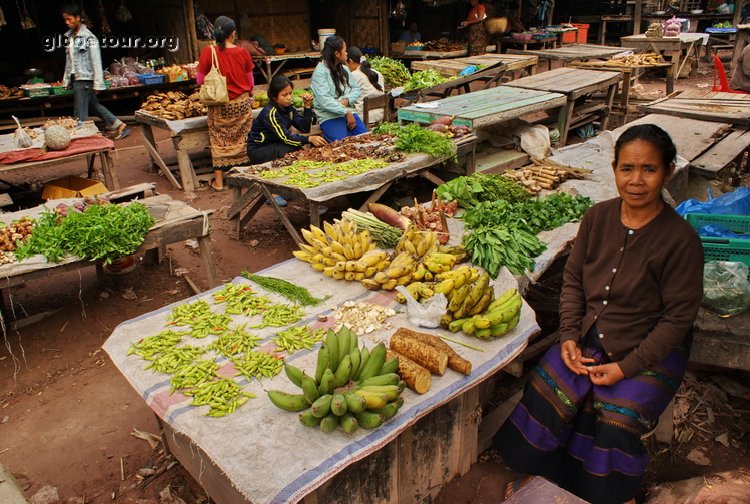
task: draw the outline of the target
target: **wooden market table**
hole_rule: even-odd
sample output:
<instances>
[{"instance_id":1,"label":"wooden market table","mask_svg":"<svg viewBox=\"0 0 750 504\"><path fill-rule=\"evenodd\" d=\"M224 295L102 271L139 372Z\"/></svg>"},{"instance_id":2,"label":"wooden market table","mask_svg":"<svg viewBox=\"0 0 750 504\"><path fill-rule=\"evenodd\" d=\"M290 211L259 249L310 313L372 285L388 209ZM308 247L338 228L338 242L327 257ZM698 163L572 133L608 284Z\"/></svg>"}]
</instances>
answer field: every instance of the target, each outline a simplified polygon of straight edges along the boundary
<instances>
[{"instance_id":1,"label":"wooden market table","mask_svg":"<svg viewBox=\"0 0 750 504\"><path fill-rule=\"evenodd\" d=\"M427 124L440 117L455 116L452 124L468 126L473 129L514 119L529 113L564 107L568 101L563 94L551 92L526 89L502 85L493 88L476 91L469 94L453 96L424 104L417 104L398 109L398 118L400 122L416 122Z\"/></svg>"},{"instance_id":2,"label":"wooden market table","mask_svg":"<svg viewBox=\"0 0 750 504\"><path fill-rule=\"evenodd\" d=\"M136 122L142 126L143 143L153 163L175 188L187 191L192 191L198 186L198 182L193 164L187 149L205 147L209 145L208 129L206 116L201 116L179 120L167 120L139 109L134 115ZM170 169L159 153L154 135L153 128L163 129L169 131L176 152L180 181L175 178Z\"/></svg>"},{"instance_id":3,"label":"wooden market table","mask_svg":"<svg viewBox=\"0 0 750 504\"><path fill-rule=\"evenodd\" d=\"M517 72L525 73L530 75L534 73L534 69L538 61L537 56L509 54L499 54L489 53L487 54L440 60L432 60L414 61L411 65L412 70L434 70L446 77L455 77L468 66L475 65L481 65L490 66L499 63L504 64L507 71L513 74Z\"/></svg>"},{"instance_id":4,"label":"wooden market table","mask_svg":"<svg viewBox=\"0 0 750 504\"><path fill-rule=\"evenodd\" d=\"M23 154L34 155L32 160L4 163L0 157L0 174L22 170L27 172L34 170L69 162L84 160L88 169L88 177L93 178L95 162L98 157L101 171L104 177L107 190L118 190L120 186L112 154L115 150L114 143L110 140L99 135L98 130L92 121L87 121L76 130L80 133L74 135L70 146L65 151L50 151L45 154L39 153L44 139L40 136L35 140L30 149L19 150L15 145L12 134L0 135L0 154L10 156ZM87 142L85 147L78 147L78 142Z\"/></svg>"},{"instance_id":5,"label":"wooden market table","mask_svg":"<svg viewBox=\"0 0 750 504\"><path fill-rule=\"evenodd\" d=\"M626 123L629 112L629 97L631 87L636 84L639 78L643 73L656 69L665 69L666 73L665 86L665 91L667 95L674 91L674 67L672 63L663 63L644 65L617 65L603 61L588 61L584 62L572 62L569 67L606 71L616 71L622 73L622 84L621 89L615 97L615 103L617 103L617 108L616 112L624 116Z\"/></svg>"},{"instance_id":6,"label":"wooden market table","mask_svg":"<svg viewBox=\"0 0 750 504\"><path fill-rule=\"evenodd\" d=\"M280 55L273 55L252 57L255 66L260 72L266 80L269 84L273 77L280 72L287 62L291 60L296 60L311 59L318 60L321 56L320 51L302 51L300 52L293 52Z\"/></svg>"},{"instance_id":7,"label":"wooden market table","mask_svg":"<svg viewBox=\"0 0 750 504\"><path fill-rule=\"evenodd\" d=\"M574 61L582 61L594 59L607 59L624 51L622 48L604 45L588 44L572 44L561 47L552 49L526 50L509 49L508 52L515 54L525 54L534 55L540 58L548 60L548 69L551 70L553 61L559 61L564 65Z\"/></svg>"},{"instance_id":8,"label":"wooden market table","mask_svg":"<svg viewBox=\"0 0 750 504\"><path fill-rule=\"evenodd\" d=\"M750 125L750 94L722 92L686 92L673 97L668 97L653 101L643 107L649 112L696 119L706 121L719 121L742 126L746 128Z\"/></svg>"},{"instance_id":9,"label":"wooden market table","mask_svg":"<svg viewBox=\"0 0 750 504\"><path fill-rule=\"evenodd\" d=\"M700 49L703 44L707 40L708 34L693 33L682 33L677 37L648 37L644 34L632 35L620 37L622 48L630 48L647 52L659 52L667 61L671 62L674 68L673 71L675 78L679 78L683 67L691 57L694 57L696 63L692 68L690 72L690 76L694 76L697 71L697 63L700 58Z\"/></svg>"},{"instance_id":10,"label":"wooden market table","mask_svg":"<svg viewBox=\"0 0 750 504\"><path fill-rule=\"evenodd\" d=\"M310 224L320 226L320 205L335 198L363 192L373 191L361 207L365 211L367 204L378 200L394 182L405 177L421 176L438 186L444 182L429 170L447 159L421 154L408 154L403 161L392 163L385 167L349 177L344 181L324 183L313 188L302 188L284 184L284 180L264 179L255 174L264 168L270 169L270 163L248 167L236 167L226 175L225 181L232 189L233 198L232 205L226 214L230 224L229 236L241 240L245 227L266 202L271 206L295 242L303 243L301 236L274 198L274 193L289 199L304 199L309 207ZM467 157L467 174L473 173L476 136L468 135L456 140L457 155Z\"/></svg>"},{"instance_id":11,"label":"wooden market table","mask_svg":"<svg viewBox=\"0 0 750 504\"><path fill-rule=\"evenodd\" d=\"M213 287L217 284L215 264L213 258L208 217L214 210L200 211L180 201L174 200L167 195L143 197L139 202L147 206L156 222L149 230L140 246L133 254L137 254L160 250L167 245L195 238L198 242L208 281L209 286ZM38 255L20 262L0 266L0 274L4 278L0 288L4 289L38 279L57 275L65 271L72 271L96 265L98 275L102 273L103 261L82 260L76 257L69 256L58 263L50 263L42 256ZM61 202L72 205L83 198L68 198L61 200L51 200L43 205L6 214L2 217L9 221L28 216L37 216ZM135 192L129 188L105 194L113 200ZM152 194L153 185L142 184L134 188L136 193Z\"/></svg>"},{"instance_id":12,"label":"wooden market table","mask_svg":"<svg viewBox=\"0 0 750 504\"><path fill-rule=\"evenodd\" d=\"M558 145L564 146L570 130L599 118L601 123L601 130L606 130L614 96L621 78L621 73L564 67L560 67L549 71L515 80L504 85L509 87L552 92L564 94L568 100L559 115L558 127L560 134ZM603 92L606 96L604 102L584 103L588 96L598 92Z\"/></svg>"},{"instance_id":13,"label":"wooden market table","mask_svg":"<svg viewBox=\"0 0 750 504\"><path fill-rule=\"evenodd\" d=\"M539 50L557 47L558 37L552 37L541 39L520 40L509 36L510 37L502 37L497 39L498 45L498 52L502 51L503 46L515 48L519 46L521 51L525 51L535 48ZM516 49L507 49L507 52L512 52Z\"/></svg>"},{"instance_id":14,"label":"wooden market table","mask_svg":"<svg viewBox=\"0 0 750 504\"><path fill-rule=\"evenodd\" d=\"M171 452L217 504L258 504L292 502L365 502L374 504L424 502L435 497L443 484L468 471L481 449L479 435L483 400L491 394L493 378L526 349L527 343L539 330L533 311L524 301L519 325L505 337L484 341L458 333L450 335L483 351L455 345L455 350L474 365L470 377L449 370L442 376L432 376L432 388L421 396L406 389L403 404L397 415L376 430L361 429L350 435L337 431L328 434L299 424L297 414L280 411L268 401L265 390L294 390L284 373L261 381L240 379L238 384L256 397L230 415L218 419L205 416L206 408L189 407L190 398L178 392L171 394L168 376L145 369L146 362L127 352L133 342L163 330L172 306L201 299L212 305L214 290L119 324L103 346L115 365L157 416L163 428L162 439ZM302 323L317 328L332 328L331 310L350 300L401 309L387 321L392 325L360 337L360 344L371 348L401 327L447 335L444 329L421 330L409 322L404 309L395 302L395 292L367 291L358 283L333 280L312 271L306 263L291 259L259 272L264 275L285 279L308 289L313 296L327 299L317 307L305 307ZM286 361L308 372L315 368L316 349L304 350L286 356ZM251 331L261 337L260 350L271 351L277 328L268 327ZM515 279L505 270L495 282L496 292L517 286ZM246 283L278 303L283 299L240 277L232 283ZM219 359L220 375L234 377L234 368L227 359ZM233 323L255 325L257 317L232 316Z\"/></svg>"},{"instance_id":15,"label":"wooden market table","mask_svg":"<svg viewBox=\"0 0 750 504\"><path fill-rule=\"evenodd\" d=\"M70 115L73 110L73 94L65 94L36 97L26 97L0 100L0 127L7 127L15 129L15 123L11 120L10 115L15 114L20 118L27 117L31 114L41 117L64 115ZM172 91L182 91L189 95L197 86L195 79L189 79L183 81L157 84L128 86L116 88L111 88L97 92L97 99L103 103L116 101L144 99L153 93ZM66 109L70 112L59 113L60 109Z\"/></svg>"}]
</instances>

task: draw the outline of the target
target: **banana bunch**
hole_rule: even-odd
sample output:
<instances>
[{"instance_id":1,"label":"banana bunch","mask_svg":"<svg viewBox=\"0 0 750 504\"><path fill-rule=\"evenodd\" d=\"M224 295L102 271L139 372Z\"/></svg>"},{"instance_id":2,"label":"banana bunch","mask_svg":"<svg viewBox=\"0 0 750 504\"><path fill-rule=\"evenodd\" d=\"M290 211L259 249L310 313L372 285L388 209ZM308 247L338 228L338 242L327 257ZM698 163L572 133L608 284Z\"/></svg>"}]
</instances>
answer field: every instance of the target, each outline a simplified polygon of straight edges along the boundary
<instances>
[{"instance_id":1,"label":"banana bunch","mask_svg":"<svg viewBox=\"0 0 750 504\"><path fill-rule=\"evenodd\" d=\"M393 417L404 403L401 394L405 386L397 373L399 363L397 358L386 361L387 347L381 342L370 350L366 347L359 348L358 336L345 325L337 332L329 331L323 344L318 352L315 376L310 376L300 369L289 364L285 365L285 371L290 380L302 389L302 394L292 394L276 390L268 390L268 395L273 404L286 411L300 412L299 420L303 425L313 427L318 426L323 432L331 432L339 425L345 433L353 433L360 427L371 429L381 426L383 422Z\"/></svg>"},{"instance_id":2,"label":"banana bunch","mask_svg":"<svg viewBox=\"0 0 750 504\"><path fill-rule=\"evenodd\" d=\"M453 269L454 265L461 260L461 256L448 252L432 251L422 257L421 261L412 275L412 280L417 281L433 281L437 275L449 272Z\"/></svg>"},{"instance_id":3,"label":"banana bunch","mask_svg":"<svg viewBox=\"0 0 750 504\"><path fill-rule=\"evenodd\" d=\"M358 232L355 222L347 220L338 220L333 224L324 221L323 230L315 226L301 230L303 237L307 243L300 244L300 249L292 253L298 259L309 263L314 270L322 272L327 276L338 280L357 281L372 277L378 272L386 268L389 264L387 252L378 249L371 237L369 230Z\"/></svg>"},{"instance_id":4,"label":"banana bunch","mask_svg":"<svg viewBox=\"0 0 750 504\"><path fill-rule=\"evenodd\" d=\"M411 225L403 234L396 247L396 253L406 252L418 259L422 258L427 254L437 249L440 244L437 235L434 231L427 231L418 229L415 225Z\"/></svg>"},{"instance_id":5,"label":"banana bunch","mask_svg":"<svg viewBox=\"0 0 750 504\"><path fill-rule=\"evenodd\" d=\"M479 279L480 275L479 269L466 265L447 271L431 275L429 279L434 281L414 281L406 286L410 294L417 300L421 300L428 299L438 293L444 294L450 302L458 291L465 285L471 285ZM399 303L406 303L405 297L399 293L396 298ZM411 278L415 280L417 276L417 271ZM423 275L423 279L427 280Z\"/></svg>"},{"instance_id":6,"label":"banana bunch","mask_svg":"<svg viewBox=\"0 0 750 504\"><path fill-rule=\"evenodd\" d=\"M468 334L472 334L478 338L483 339L502 336L515 328L519 321L522 304L522 297L514 287L506 291L486 307L486 311L476 313L476 314L462 312L463 318L454 315L454 319L448 325L448 329L453 332L463 331Z\"/></svg>"},{"instance_id":7,"label":"banana bunch","mask_svg":"<svg viewBox=\"0 0 750 504\"><path fill-rule=\"evenodd\" d=\"M366 288L372 290L377 290L382 288L384 290L394 290L396 286L400 285L404 286L409 284L412 280L412 276L418 264L413 255L405 251L398 253L383 271L378 272L370 279L365 279L361 281L362 285Z\"/></svg>"}]
</instances>

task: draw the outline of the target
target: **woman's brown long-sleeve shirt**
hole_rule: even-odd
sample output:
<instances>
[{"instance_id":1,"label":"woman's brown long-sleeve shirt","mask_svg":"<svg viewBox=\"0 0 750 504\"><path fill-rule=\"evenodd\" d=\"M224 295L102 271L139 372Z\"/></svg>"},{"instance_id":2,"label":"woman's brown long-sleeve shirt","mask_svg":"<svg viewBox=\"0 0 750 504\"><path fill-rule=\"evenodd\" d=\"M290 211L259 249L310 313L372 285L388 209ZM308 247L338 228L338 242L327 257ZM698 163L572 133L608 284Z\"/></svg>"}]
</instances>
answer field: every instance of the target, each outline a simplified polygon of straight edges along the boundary
<instances>
[{"instance_id":1,"label":"woman's brown long-sleeve shirt","mask_svg":"<svg viewBox=\"0 0 750 504\"><path fill-rule=\"evenodd\" d=\"M602 345L611 360L618 363L626 377L631 377L657 364L681 343L694 322L702 297L703 251L699 237L689 224L666 204L658 216L641 229L629 229L620 220L621 198L614 198L591 207L584 216L572 251L566 266L560 304L560 341L574 340L579 342L595 323Z\"/></svg>"}]
</instances>

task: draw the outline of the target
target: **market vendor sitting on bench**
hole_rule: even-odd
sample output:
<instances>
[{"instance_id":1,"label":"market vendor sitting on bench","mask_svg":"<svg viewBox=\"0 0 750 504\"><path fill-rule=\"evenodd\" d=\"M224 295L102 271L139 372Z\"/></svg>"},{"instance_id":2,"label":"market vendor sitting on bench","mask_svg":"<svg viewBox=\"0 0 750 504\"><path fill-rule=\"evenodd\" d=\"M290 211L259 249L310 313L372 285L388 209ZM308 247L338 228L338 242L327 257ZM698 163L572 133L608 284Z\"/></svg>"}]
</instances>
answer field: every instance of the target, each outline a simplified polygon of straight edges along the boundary
<instances>
[{"instance_id":1,"label":"market vendor sitting on bench","mask_svg":"<svg viewBox=\"0 0 750 504\"><path fill-rule=\"evenodd\" d=\"M253 122L247 138L247 151L251 164L261 164L282 157L288 153L298 150L306 144L321 146L328 142L321 136L315 135L307 136L290 132L292 126L302 133L310 133L312 118L312 106L313 96L307 92L301 95L303 102L303 114L293 106L293 84L286 76L278 75L272 79L267 92L270 101L261 111Z\"/></svg>"},{"instance_id":2,"label":"market vendor sitting on bench","mask_svg":"<svg viewBox=\"0 0 750 504\"><path fill-rule=\"evenodd\" d=\"M506 464L515 471L542 476L593 504L633 503L650 458L640 437L651 430L678 390L687 366L693 326L702 299L703 249L697 233L662 199L662 191L675 166L676 149L668 134L653 124L633 126L620 135L614 147L613 172L619 197L596 204L585 213L563 274L563 284L560 300L560 343L550 348L533 371L523 397L495 437L494 444ZM521 479L505 489L509 496L523 483Z\"/></svg>"},{"instance_id":3,"label":"market vendor sitting on bench","mask_svg":"<svg viewBox=\"0 0 750 504\"><path fill-rule=\"evenodd\" d=\"M321 60L317 65L313 73L311 81L311 89L315 97L314 102L314 109L324 136L330 142L366 132L368 131L354 108L361 95L361 90L346 64L348 55L346 43L340 36L328 36L321 51Z\"/></svg>"}]
</instances>

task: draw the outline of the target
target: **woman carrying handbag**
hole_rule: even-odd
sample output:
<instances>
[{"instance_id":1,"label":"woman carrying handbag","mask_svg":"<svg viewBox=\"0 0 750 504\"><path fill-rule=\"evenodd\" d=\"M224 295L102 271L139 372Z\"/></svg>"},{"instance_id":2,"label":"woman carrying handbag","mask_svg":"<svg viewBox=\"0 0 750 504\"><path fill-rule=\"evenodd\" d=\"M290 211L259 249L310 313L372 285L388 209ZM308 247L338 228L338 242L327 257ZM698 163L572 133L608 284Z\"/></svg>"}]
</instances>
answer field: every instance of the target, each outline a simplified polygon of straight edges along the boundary
<instances>
[{"instance_id":1,"label":"woman carrying handbag","mask_svg":"<svg viewBox=\"0 0 750 504\"><path fill-rule=\"evenodd\" d=\"M254 66L248 51L234 44L236 36L236 26L233 20L225 16L219 16L214 23L214 38L217 44L204 48L200 55L196 78L198 83L203 85L201 92L202 97L211 96L203 102L209 107L207 118L214 176L210 184L212 188L218 191L224 190L223 172L233 167L249 163L246 148L246 139L252 123L252 93L254 82L252 71ZM226 96L222 97L222 82L225 78Z\"/></svg>"}]
</instances>

